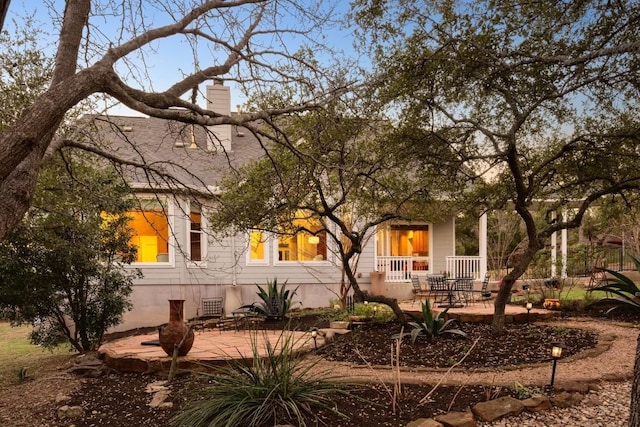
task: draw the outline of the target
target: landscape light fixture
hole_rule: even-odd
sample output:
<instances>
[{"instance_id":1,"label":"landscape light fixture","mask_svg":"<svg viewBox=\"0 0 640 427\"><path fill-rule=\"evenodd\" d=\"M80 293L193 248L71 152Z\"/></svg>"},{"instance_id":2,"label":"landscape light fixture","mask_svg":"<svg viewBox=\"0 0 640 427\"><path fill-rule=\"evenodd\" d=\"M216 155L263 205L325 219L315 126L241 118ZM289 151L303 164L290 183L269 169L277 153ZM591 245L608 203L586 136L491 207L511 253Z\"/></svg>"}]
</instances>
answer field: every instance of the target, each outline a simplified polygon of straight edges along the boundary
<instances>
[{"instance_id":1,"label":"landscape light fixture","mask_svg":"<svg viewBox=\"0 0 640 427\"><path fill-rule=\"evenodd\" d=\"M311 335L313 339L314 343L314 349L316 350L318 349L317 344L317 331L318 330L314 329L311 331Z\"/></svg>"},{"instance_id":2,"label":"landscape light fixture","mask_svg":"<svg viewBox=\"0 0 640 427\"><path fill-rule=\"evenodd\" d=\"M532 307L532 302L530 301L529 300L526 304L527 315L531 311Z\"/></svg>"},{"instance_id":3,"label":"landscape light fixture","mask_svg":"<svg viewBox=\"0 0 640 427\"><path fill-rule=\"evenodd\" d=\"M375 317L377 312L377 305L374 305L373 308L373 317Z\"/></svg>"},{"instance_id":4,"label":"landscape light fixture","mask_svg":"<svg viewBox=\"0 0 640 427\"><path fill-rule=\"evenodd\" d=\"M558 359L562 356L564 345L563 343L553 342L550 344L552 345L551 354L553 361L551 380L550 386L553 387L554 383L557 363Z\"/></svg>"}]
</instances>

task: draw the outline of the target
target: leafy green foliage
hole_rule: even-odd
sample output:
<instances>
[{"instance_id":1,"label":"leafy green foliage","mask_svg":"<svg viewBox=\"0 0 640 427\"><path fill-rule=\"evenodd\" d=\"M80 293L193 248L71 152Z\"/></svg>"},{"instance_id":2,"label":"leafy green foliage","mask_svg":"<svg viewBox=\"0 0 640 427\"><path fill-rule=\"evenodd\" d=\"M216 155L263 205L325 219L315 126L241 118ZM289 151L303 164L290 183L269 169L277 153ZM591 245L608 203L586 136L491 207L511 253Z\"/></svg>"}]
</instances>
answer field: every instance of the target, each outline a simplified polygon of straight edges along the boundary
<instances>
[{"instance_id":1,"label":"leafy green foliage","mask_svg":"<svg viewBox=\"0 0 640 427\"><path fill-rule=\"evenodd\" d=\"M621 273L611 270L605 269L605 271L613 277L607 277L607 284L593 288L591 292L606 292L616 295L613 297L606 296L595 303L614 303L617 305L607 311L609 312L620 307L630 307L635 310L640 310L640 289L632 279ZM640 272L640 258L632 257L637 270Z\"/></svg>"},{"instance_id":2,"label":"leafy green foliage","mask_svg":"<svg viewBox=\"0 0 640 427\"><path fill-rule=\"evenodd\" d=\"M296 294L298 287L292 291L287 289L286 288L287 282L283 283L281 287L278 287L277 277L272 280L274 281L268 281L266 289L258 285L258 296L261 300L258 304L254 306L254 310L259 313L268 318L277 319L284 319L287 315L292 306L293 298Z\"/></svg>"},{"instance_id":3,"label":"leafy green foliage","mask_svg":"<svg viewBox=\"0 0 640 427\"><path fill-rule=\"evenodd\" d=\"M344 96L329 103L323 108L292 116L278 122L278 132L271 135L275 143L264 146L265 156L228 175L220 185L220 208L211 214L210 223L215 232L225 234L240 229L259 229L278 235L290 236L300 231L308 231L294 218L302 212L319 225L311 234L326 233L327 245L346 274L340 297L343 302L351 289L359 302L366 299L359 287L356 273L359 255L379 224L396 219L423 221L445 218L452 211L440 202L444 183L450 184L451 178L442 170L423 170L418 163L421 155L413 142L393 133L391 122L380 111L366 92L353 96ZM382 296L376 296L378 302L388 304L398 316L403 313L391 299L384 301Z\"/></svg>"},{"instance_id":4,"label":"leafy green foliage","mask_svg":"<svg viewBox=\"0 0 640 427\"><path fill-rule=\"evenodd\" d=\"M42 31L32 19L28 18L21 29L15 32L0 32L0 103L3 107L0 111L0 132L12 123L25 107L31 103L49 85L53 68L53 58L46 57L46 51L37 46L38 38L44 35Z\"/></svg>"},{"instance_id":5,"label":"leafy green foliage","mask_svg":"<svg viewBox=\"0 0 640 427\"><path fill-rule=\"evenodd\" d=\"M369 318L373 317L374 312L373 308L373 304L366 303L357 303L355 304L354 305L353 312L349 314L351 314L355 316L359 316Z\"/></svg>"},{"instance_id":6,"label":"leafy green foliage","mask_svg":"<svg viewBox=\"0 0 640 427\"><path fill-rule=\"evenodd\" d=\"M477 213L509 206L521 219L523 230L521 251L504 280L496 301L493 328L497 334L504 329L504 307L515 280L523 275L537 253L547 245L551 235L561 230L578 228L590 207L608 196L636 201L640 185L640 166L637 150L640 137L636 105L640 99L636 83L640 70L630 58L636 56L637 26L631 21L640 15L638 2L498 2L491 0L380 2L373 7L367 0L355 0L352 10L369 48L375 55L379 100L398 112L398 131L415 140L423 162L422 170L436 168L457 178L467 177L465 186L452 179L450 197L462 206L474 207ZM538 209L544 210L541 223L535 218Z\"/></svg>"},{"instance_id":7,"label":"leafy green foliage","mask_svg":"<svg viewBox=\"0 0 640 427\"><path fill-rule=\"evenodd\" d=\"M31 209L22 223L0 246L0 308L15 323L32 323L35 327L31 339L35 343L53 347L65 339L80 352L92 350L99 345L106 330L120 322L124 311L131 307L128 301L133 278L139 275L138 270L124 270L124 265L135 260L136 248L129 246L130 230L127 226L129 219L124 213L130 204L127 200L128 188L120 183L117 177L87 159L80 159L65 151L43 169Z\"/></svg>"},{"instance_id":8,"label":"leafy green foliage","mask_svg":"<svg viewBox=\"0 0 640 427\"><path fill-rule=\"evenodd\" d=\"M419 335L423 334L429 337L439 336L445 334L453 334L466 337L466 333L459 329L453 329L452 325L454 321L451 319L445 319L445 316L449 309L448 307L434 316L429 303L422 302L422 316L421 318L408 312L409 316L415 320L408 323L413 329L408 333L403 334L411 336L412 343L414 343Z\"/></svg>"},{"instance_id":9,"label":"leafy green foliage","mask_svg":"<svg viewBox=\"0 0 640 427\"><path fill-rule=\"evenodd\" d=\"M200 427L210 426L225 427L234 427L238 426L255 427L290 423L303 427L309 419L317 421L316 413L318 409L336 411L333 401L343 395L348 395L344 383L330 381L335 379L327 373L317 369L317 362L307 360L297 349L300 343L289 333L283 332L274 344L264 335L264 346L266 350L266 357L261 356L258 350L257 334L252 335L252 356L230 361L227 367L215 367L213 373L205 375L210 376L210 385L201 391L201 397L175 418L175 424L179 426Z\"/></svg>"}]
</instances>

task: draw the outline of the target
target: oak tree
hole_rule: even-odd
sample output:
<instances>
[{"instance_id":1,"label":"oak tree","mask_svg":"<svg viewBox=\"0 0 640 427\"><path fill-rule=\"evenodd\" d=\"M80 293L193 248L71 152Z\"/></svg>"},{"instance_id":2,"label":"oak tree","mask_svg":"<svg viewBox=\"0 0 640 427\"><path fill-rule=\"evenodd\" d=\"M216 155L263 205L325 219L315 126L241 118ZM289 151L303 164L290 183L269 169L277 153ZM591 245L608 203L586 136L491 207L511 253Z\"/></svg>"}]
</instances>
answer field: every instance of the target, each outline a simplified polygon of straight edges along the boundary
<instances>
[{"instance_id":1,"label":"oak tree","mask_svg":"<svg viewBox=\"0 0 640 427\"><path fill-rule=\"evenodd\" d=\"M256 119L268 119L279 115L316 108L341 87L312 57L310 53L319 54L323 49L318 31L330 23L333 10L329 2L305 3L303 7L292 1L245 0L175 1L146 2L133 0L110 1L72 0L61 3L43 3L33 7L45 8L58 35L53 44L55 61L45 89L19 110L17 115L0 129L0 215L0 241L18 224L30 205L38 173L45 157L65 146L72 146L103 155L107 149L77 136L83 132L80 126L72 126L62 133L61 125L70 121L69 112L81 102L105 96L109 105L119 103L142 114L199 125L242 124L249 128ZM204 82L216 78L234 81L251 93L278 87L290 95L286 103L274 108L251 111L232 117L202 108L191 95ZM161 49L176 52L191 52L190 60L169 62L154 54ZM168 83L155 81L154 67L177 77ZM10 16L17 4L6 1L0 4L1 17ZM297 86L304 86L310 96L297 96ZM41 40L43 49L51 40Z\"/></svg>"},{"instance_id":2,"label":"oak tree","mask_svg":"<svg viewBox=\"0 0 640 427\"><path fill-rule=\"evenodd\" d=\"M265 156L230 174L221 184L220 205L211 213L210 224L217 232L231 232L251 229L278 236L292 236L302 231L326 239L322 244L333 250L337 266L344 275L341 298L352 291L356 301L380 302L389 305L400 320L405 318L395 299L366 293L359 287L357 263L365 245L370 242L378 225L392 220L421 221L442 219L450 215L439 191L451 177L443 170L432 176L419 169L417 147L396 134L391 122L384 115L377 113L375 103L367 101L366 90L356 97L343 97L319 110L288 117L279 123L280 133L272 135L272 143L263 147Z\"/></svg>"},{"instance_id":3,"label":"oak tree","mask_svg":"<svg viewBox=\"0 0 640 427\"><path fill-rule=\"evenodd\" d=\"M513 285L555 231L578 227L590 206L607 196L632 198L640 185L640 123L636 113L639 97L639 2L573 1L544 2L464 1L375 2L357 1L355 13L371 51L375 53L380 97L398 112L398 121L408 134L423 134L425 139L415 141L433 154L423 158L425 167L440 168L443 160L434 161L443 144L454 154L471 185L451 189L451 197L484 210L507 208L518 213L526 231L525 242L517 262L505 277L495 302L494 333L503 333L506 302ZM537 210L542 210L545 221L536 222Z\"/></svg>"}]
</instances>

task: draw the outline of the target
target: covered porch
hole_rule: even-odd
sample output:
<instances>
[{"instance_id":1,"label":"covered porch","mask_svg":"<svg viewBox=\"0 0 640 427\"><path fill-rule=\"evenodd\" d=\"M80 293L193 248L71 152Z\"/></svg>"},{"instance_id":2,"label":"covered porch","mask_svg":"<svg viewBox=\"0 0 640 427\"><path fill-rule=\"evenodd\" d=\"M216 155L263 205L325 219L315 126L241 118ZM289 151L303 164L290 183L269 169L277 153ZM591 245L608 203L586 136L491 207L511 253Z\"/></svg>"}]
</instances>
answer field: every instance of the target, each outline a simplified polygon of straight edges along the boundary
<instances>
[{"instance_id":1,"label":"covered porch","mask_svg":"<svg viewBox=\"0 0 640 427\"><path fill-rule=\"evenodd\" d=\"M471 277L475 280L481 280L484 276L482 269L482 258L479 256L445 256L446 271L433 271L428 268L429 263L427 258L423 257L401 256L378 256L377 259L376 271L385 273L385 281L393 283L407 283L411 282L411 277L440 273L448 275L450 277ZM484 270L486 273L486 266Z\"/></svg>"},{"instance_id":2,"label":"covered porch","mask_svg":"<svg viewBox=\"0 0 640 427\"><path fill-rule=\"evenodd\" d=\"M482 280L488 271L487 262L487 213L478 218L478 255L464 256L455 254L455 218L451 218L451 223L414 225L402 224L390 225L376 233L376 246L375 271L383 274L386 283L411 283L411 277L433 274L443 274L451 278L470 277L477 281ZM559 240L556 232L551 237L551 277L567 278L567 230L561 230ZM500 277L492 277L494 281Z\"/></svg>"}]
</instances>

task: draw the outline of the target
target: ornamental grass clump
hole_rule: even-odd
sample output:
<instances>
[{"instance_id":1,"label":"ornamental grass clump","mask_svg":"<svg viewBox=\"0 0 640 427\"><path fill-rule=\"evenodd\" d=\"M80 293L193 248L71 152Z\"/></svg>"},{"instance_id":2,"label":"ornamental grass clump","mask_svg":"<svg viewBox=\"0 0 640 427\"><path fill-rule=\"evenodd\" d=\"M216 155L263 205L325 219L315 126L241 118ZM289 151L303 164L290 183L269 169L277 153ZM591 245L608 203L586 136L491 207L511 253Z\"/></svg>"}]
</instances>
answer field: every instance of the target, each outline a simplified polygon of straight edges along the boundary
<instances>
[{"instance_id":1,"label":"ornamental grass clump","mask_svg":"<svg viewBox=\"0 0 640 427\"><path fill-rule=\"evenodd\" d=\"M212 373L204 374L210 376L209 384L201 392L198 400L189 406L173 420L176 426L201 427L207 426L226 427L259 427L290 423L303 427L312 419L315 426L319 422L317 416L318 410L329 411L342 415L336 408L333 400L349 395L345 384L332 381L337 378L331 376L325 371L316 371L317 365L298 350L304 342L294 338L291 332L283 331L275 343L271 343L264 331L263 338L266 354L261 356L258 349L259 341L257 332L252 335L252 356L230 361L227 366L214 368Z\"/></svg>"}]
</instances>

